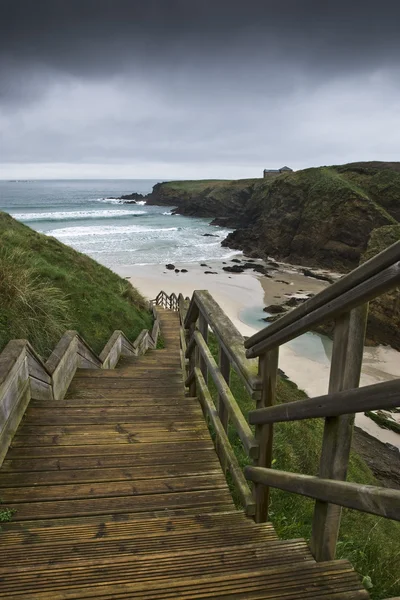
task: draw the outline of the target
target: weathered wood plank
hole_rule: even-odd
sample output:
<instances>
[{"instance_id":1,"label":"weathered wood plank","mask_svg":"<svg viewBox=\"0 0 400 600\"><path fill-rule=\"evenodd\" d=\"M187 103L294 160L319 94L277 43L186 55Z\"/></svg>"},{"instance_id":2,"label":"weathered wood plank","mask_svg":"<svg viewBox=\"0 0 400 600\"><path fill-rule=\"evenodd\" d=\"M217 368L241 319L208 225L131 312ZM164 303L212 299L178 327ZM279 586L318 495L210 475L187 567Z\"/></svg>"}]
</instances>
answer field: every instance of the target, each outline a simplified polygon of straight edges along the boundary
<instances>
[{"instance_id":1,"label":"weathered wood plank","mask_svg":"<svg viewBox=\"0 0 400 600\"><path fill-rule=\"evenodd\" d=\"M224 465L228 468L247 514L250 516L255 514L255 503L232 448L227 435L223 427L203 376L199 368L195 368L195 374L199 388L200 398L207 414L215 430L218 443L218 448L222 456Z\"/></svg>"},{"instance_id":2,"label":"weathered wood plank","mask_svg":"<svg viewBox=\"0 0 400 600\"><path fill-rule=\"evenodd\" d=\"M200 332L195 332L194 337L197 346L207 365L210 376L212 377L220 396L224 402L230 418L235 427L245 449L251 458L256 458L258 454L258 444L254 437L252 432L232 393L230 389L204 340Z\"/></svg>"},{"instance_id":3,"label":"weathered wood plank","mask_svg":"<svg viewBox=\"0 0 400 600\"><path fill-rule=\"evenodd\" d=\"M368 304L357 308L341 316L336 322L332 354L329 387L329 393L358 387L361 371L368 311ZM326 479L345 480L347 475L347 470L350 453L354 421L354 414L347 414L336 417L329 417L325 419L325 424L319 470L319 476ZM317 501L314 509L312 534L310 543L313 554L318 561L334 560L341 516L341 508Z\"/></svg>"},{"instance_id":4,"label":"weathered wood plank","mask_svg":"<svg viewBox=\"0 0 400 600\"><path fill-rule=\"evenodd\" d=\"M269 406L273 406L276 401L276 390L278 370L279 347L261 356L259 360L259 375L263 384L263 388L261 393L261 397L257 403L259 409ZM256 426L255 435L257 441L259 445L259 455L255 462L258 467L265 467L270 468L272 463L273 424ZM254 487L254 496L256 508L255 513L255 519L257 523L264 522L268 520L269 488L265 486L256 485Z\"/></svg>"},{"instance_id":5,"label":"weathered wood plank","mask_svg":"<svg viewBox=\"0 0 400 600\"><path fill-rule=\"evenodd\" d=\"M328 320L367 302L379 295L397 286L400 282L400 262L397 262L380 273L377 274L353 288L288 325L281 328L274 333L267 327L262 330L263 334L260 341L253 345L249 346L251 338L246 341L248 349L245 355L249 358L253 358L273 348L283 344L308 331L317 325L321 324ZM276 324L281 320L279 319Z\"/></svg>"},{"instance_id":6,"label":"weathered wood plank","mask_svg":"<svg viewBox=\"0 0 400 600\"><path fill-rule=\"evenodd\" d=\"M262 424L300 420L312 418L331 417L371 410L388 409L400 407L400 380L393 380L360 388L356 388L316 397L304 399L249 412L249 424Z\"/></svg>"},{"instance_id":7,"label":"weathered wood plank","mask_svg":"<svg viewBox=\"0 0 400 600\"><path fill-rule=\"evenodd\" d=\"M268 327L268 335L271 336L311 313L362 283L380 272L400 260L400 242L397 242L379 254L363 264L333 284L321 291L316 295L280 318L275 323L271 323ZM266 334L266 328L246 339L244 344L246 348L251 348L263 340Z\"/></svg>"},{"instance_id":8,"label":"weathered wood plank","mask_svg":"<svg viewBox=\"0 0 400 600\"><path fill-rule=\"evenodd\" d=\"M400 521L400 491L381 487L338 481L272 469L247 466L245 470L245 476L249 480L262 485L275 487L290 492L310 497L324 502L346 507Z\"/></svg>"},{"instance_id":9,"label":"weathered wood plank","mask_svg":"<svg viewBox=\"0 0 400 600\"><path fill-rule=\"evenodd\" d=\"M66 332L59 341L46 363L46 367L52 376L54 400L58 400L63 398L72 380L78 365L77 351L78 343L77 333L71 330Z\"/></svg>"},{"instance_id":10,"label":"weathered wood plank","mask_svg":"<svg viewBox=\"0 0 400 600\"><path fill-rule=\"evenodd\" d=\"M193 323L193 315L202 314L210 326L217 339L219 344L224 350L229 357L232 365L243 381L250 394L255 398L257 390L261 390L261 383L257 374L257 365L255 361L251 361L246 358L244 346L244 339L238 330L211 295L208 291L200 291L196 290L193 295L192 300L186 318L185 327L189 327L190 323Z\"/></svg>"}]
</instances>

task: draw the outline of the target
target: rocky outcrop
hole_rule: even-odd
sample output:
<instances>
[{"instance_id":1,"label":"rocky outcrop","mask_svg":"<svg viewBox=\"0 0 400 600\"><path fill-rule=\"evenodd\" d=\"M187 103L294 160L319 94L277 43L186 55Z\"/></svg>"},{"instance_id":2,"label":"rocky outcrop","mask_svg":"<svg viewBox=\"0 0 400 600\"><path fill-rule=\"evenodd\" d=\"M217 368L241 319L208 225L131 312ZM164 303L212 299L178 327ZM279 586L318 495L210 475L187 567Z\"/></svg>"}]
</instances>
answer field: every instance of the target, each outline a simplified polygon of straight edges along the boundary
<instances>
[{"instance_id":1,"label":"rocky outcrop","mask_svg":"<svg viewBox=\"0 0 400 600\"><path fill-rule=\"evenodd\" d=\"M202 181L170 182L156 185L148 199L148 204L161 204L175 207L180 214L211 218L213 224L236 229L224 240L223 245L244 251L246 255L266 259L269 255L290 263L314 267L321 267L346 272L357 266L362 255L365 251L371 232L376 228L396 224L400 218L400 163L356 163L347 165L309 169L280 175L275 178L231 181Z\"/></svg>"},{"instance_id":2,"label":"rocky outcrop","mask_svg":"<svg viewBox=\"0 0 400 600\"><path fill-rule=\"evenodd\" d=\"M394 348L400 351L400 288L396 288L377 298L370 303L367 331L367 337L377 343L389 344ZM400 224L397 225L384 227L374 230L371 235L367 249L362 258L362 261L366 261L385 249L393 243L400 240Z\"/></svg>"}]
</instances>

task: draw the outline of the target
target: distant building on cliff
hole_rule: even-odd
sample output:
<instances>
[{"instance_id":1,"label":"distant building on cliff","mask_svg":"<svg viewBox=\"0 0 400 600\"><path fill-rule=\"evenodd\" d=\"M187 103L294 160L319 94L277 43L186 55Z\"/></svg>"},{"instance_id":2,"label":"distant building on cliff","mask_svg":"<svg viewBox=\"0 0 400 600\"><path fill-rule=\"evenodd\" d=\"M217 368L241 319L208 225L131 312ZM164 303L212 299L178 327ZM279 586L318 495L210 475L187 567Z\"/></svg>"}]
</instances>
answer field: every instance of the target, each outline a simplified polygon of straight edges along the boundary
<instances>
[{"instance_id":1,"label":"distant building on cliff","mask_svg":"<svg viewBox=\"0 0 400 600\"><path fill-rule=\"evenodd\" d=\"M263 177L266 178L273 176L276 176L286 172L293 172L293 169L290 168L286 166L281 167L283 168L277 169L264 169L263 173Z\"/></svg>"}]
</instances>

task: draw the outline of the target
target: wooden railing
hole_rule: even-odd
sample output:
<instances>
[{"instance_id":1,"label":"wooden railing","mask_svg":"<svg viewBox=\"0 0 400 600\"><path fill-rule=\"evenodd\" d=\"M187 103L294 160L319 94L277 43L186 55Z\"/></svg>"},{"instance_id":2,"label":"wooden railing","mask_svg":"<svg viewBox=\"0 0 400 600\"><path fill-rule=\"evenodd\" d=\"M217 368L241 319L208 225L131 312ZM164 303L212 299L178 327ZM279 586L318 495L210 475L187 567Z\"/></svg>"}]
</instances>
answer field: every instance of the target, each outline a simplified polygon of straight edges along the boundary
<instances>
[{"instance_id":1,"label":"wooden railing","mask_svg":"<svg viewBox=\"0 0 400 600\"><path fill-rule=\"evenodd\" d=\"M170 296L163 291L160 291L156 298L150 302L154 305L160 306L166 309L177 311L179 310L179 300L177 296L173 292Z\"/></svg>"},{"instance_id":2,"label":"wooden railing","mask_svg":"<svg viewBox=\"0 0 400 600\"><path fill-rule=\"evenodd\" d=\"M320 561L334 559L342 506L400 520L400 491L346 482L347 471L355 413L367 410L388 409L400 406L400 379L358 389L361 369L369 301L400 284L400 243L396 243L385 251L261 331L246 340L207 291L195 291L189 305L177 299L185 334L181 331L182 353L186 356L187 380L190 396L198 396L205 414L209 417L215 432L216 447L223 468L229 470L248 514L253 516L258 523L268 519L269 486L315 498L311 548L316 559ZM311 398L282 405L275 405L278 370L279 346L329 319L335 319L335 327L328 394L317 398ZM318 477L272 470L273 436L273 423L320 417L325 418L325 425ZM247 422L231 390L230 383L231 370L235 371L255 402L255 410L251 411ZM252 493L247 485L227 435L229 421L235 429L244 448L254 465L244 468L244 476L255 485ZM218 365L208 347L208 330L213 332L219 346ZM209 376L218 390L218 401L215 407L208 385ZM166 294L160 293L156 301L167 307L175 305Z\"/></svg>"},{"instance_id":3,"label":"wooden railing","mask_svg":"<svg viewBox=\"0 0 400 600\"><path fill-rule=\"evenodd\" d=\"M154 323L151 333L146 329L141 332L132 344L121 331L114 331L99 357L76 331L67 331L62 337L47 361L43 361L27 340L11 340L0 355L0 467L3 461L14 435L31 399L54 401L63 398L78 368L96 368L113 369L121 356L138 356L144 353L147 349L156 347L159 333L159 323L155 309L153 307Z\"/></svg>"}]
</instances>

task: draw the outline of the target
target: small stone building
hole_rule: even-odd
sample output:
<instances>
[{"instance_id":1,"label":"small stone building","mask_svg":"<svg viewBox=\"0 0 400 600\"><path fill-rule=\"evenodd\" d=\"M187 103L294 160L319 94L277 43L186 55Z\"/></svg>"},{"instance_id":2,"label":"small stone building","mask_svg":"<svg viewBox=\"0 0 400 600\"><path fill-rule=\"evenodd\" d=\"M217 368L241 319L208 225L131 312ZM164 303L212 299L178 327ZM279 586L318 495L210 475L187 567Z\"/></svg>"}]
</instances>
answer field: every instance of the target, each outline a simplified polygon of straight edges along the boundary
<instances>
[{"instance_id":1,"label":"small stone building","mask_svg":"<svg viewBox=\"0 0 400 600\"><path fill-rule=\"evenodd\" d=\"M263 177L266 178L273 176L277 176L283 173L287 172L291 172L294 170L286 166L284 166L279 169L264 169L263 173Z\"/></svg>"}]
</instances>

